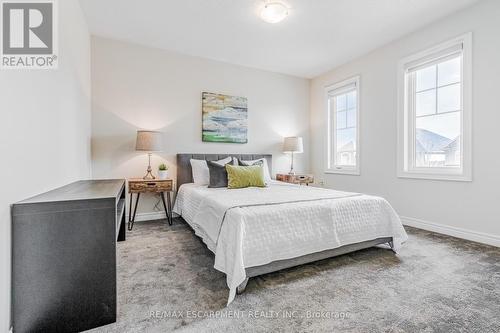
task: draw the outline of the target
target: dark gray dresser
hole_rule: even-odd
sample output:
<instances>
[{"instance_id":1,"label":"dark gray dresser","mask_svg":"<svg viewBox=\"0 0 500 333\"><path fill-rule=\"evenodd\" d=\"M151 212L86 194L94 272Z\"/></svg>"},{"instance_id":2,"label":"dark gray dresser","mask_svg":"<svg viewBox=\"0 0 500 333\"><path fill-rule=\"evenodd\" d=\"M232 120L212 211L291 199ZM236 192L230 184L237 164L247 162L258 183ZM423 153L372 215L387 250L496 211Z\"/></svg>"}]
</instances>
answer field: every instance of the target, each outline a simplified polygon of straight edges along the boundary
<instances>
[{"instance_id":1,"label":"dark gray dresser","mask_svg":"<svg viewBox=\"0 0 500 333\"><path fill-rule=\"evenodd\" d=\"M76 182L54 190L17 203L12 206L12 318L14 333L29 332L77 332L111 323L116 321L116 241L125 241L125 180L90 180Z\"/></svg>"}]
</instances>

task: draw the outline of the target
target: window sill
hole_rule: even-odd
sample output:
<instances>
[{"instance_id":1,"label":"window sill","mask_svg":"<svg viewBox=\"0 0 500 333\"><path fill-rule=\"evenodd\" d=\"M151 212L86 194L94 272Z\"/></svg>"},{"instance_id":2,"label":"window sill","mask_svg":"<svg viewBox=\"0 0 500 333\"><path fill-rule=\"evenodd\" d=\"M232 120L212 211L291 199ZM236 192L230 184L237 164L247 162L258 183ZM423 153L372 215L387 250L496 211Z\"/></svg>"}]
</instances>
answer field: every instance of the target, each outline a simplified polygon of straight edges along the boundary
<instances>
[{"instance_id":1,"label":"window sill","mask_svg":"<svg viewBox=\"0 0 500 333\"><path fill-rule=\"evenodd\" d=\"M472 182L472 176L468 175L458 174L440 174L428 173L406 172L401 172L398 174L398 178L418 179L427 180L434 180L449 181L468 182Z\"/></svg>"},{"instance_id":2,"label":"window sill","mask_svg":"<svg viewBox=\"0 0 500 333\"><path fill-rule=\"evenodd\" d=\"M355 169L328 169L323 172L326 174L338 174L349 175L360 176L360 171Z\"/></svg>"}]
</instances>

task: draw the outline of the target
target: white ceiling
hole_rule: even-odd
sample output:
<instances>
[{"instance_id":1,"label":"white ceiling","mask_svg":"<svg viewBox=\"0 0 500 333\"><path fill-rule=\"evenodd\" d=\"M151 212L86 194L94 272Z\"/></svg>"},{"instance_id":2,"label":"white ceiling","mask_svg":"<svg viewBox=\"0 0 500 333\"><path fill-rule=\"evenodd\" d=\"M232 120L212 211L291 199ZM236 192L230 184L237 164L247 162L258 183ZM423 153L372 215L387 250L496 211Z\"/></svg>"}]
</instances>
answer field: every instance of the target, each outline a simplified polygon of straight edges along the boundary
<instances>
[{"instance_id":1,"label":"white ceiling","mask_svg":"<svg viewBox=\"0 0 500 333\"><path fill-rule=\"evenodd\" d=\"M480 0L283 0L290 8L290 16L279 24L264 23L257 14L265 1L256 0L80 0L92 34L141 44L189 55L308 78L314 77L458 10Z\"/></svg>"}]
</instances>

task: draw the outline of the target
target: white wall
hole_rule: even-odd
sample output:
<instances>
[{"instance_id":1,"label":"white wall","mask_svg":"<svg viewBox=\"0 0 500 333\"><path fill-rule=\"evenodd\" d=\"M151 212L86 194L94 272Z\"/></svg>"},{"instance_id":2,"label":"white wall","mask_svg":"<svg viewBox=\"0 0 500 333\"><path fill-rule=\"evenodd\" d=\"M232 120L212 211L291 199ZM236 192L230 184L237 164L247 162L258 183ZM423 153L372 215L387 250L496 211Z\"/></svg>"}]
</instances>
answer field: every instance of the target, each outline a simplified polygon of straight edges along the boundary
<instances>
[{"instance_id":1,"label":"white wall","mask_svg":"<svg viewBox=\"0 0 500 333\"><path fill-rule=\"evenodd\" d=\"M171 175L175 180L175 153L273 153L274 172L289 170L289 157L281 153L283 136L302 135L307 150L309 141L309 80L187 56L109 39L92 37L92 165L94 178L131 177L142 177L148 163L146 154L134 151L136 130L141 128L164 131L164 152L154 155L152 165L156 174L159 162L165 161L170 167ZM201 142L201 94L205 91L247 97L249 111L248 144L206 143ZM309 172L308 154L297 155L296 168L298 172ZM151 212L157 200L150 198L139 203L138 213Z\"/></svg>"},{"instance_id":2,"label":"white wall","mask_svg":"<svg viewBox=\"0 0 500 333\"><path fill-rule=\"evenodd\" d=\"M500 69L500 46L498 34L500 30L500 0L483 1L472 7L457 13L435 24L401 39L312 80L311 85L311 163L317 178L323 179L327 187L370 193L383 196L391 202L400 215L444 225L444 227L420 224L416 221L406 221L420 226L448 232L500 245L500 208L498 191L500 183L500 160L499 137L500 111L498 102ZM396 178L397 112L397 66L399 59L469 31L473 33L473 182L456 182L402 179ZM326 108L324 102L324 86L355 75L361 75L361 176L333 175L324 174ZM461 235L462 229L473 232Z\"/></svg>"},{"instance_id":3,"label":"white wall","mask_svg":"<svg viewBox=\"0 0 500 333\"><path fill-rule=\"evenodd\" d=\"M0 71L0 110L3 128L0 132L0 155L2 159L0 165L0 258L0 332L7 332L9 328L10 289L10 223L10 204L81 178L88 178L90 174L90 37L78 0L59 1L59 70L36 70L28 71L16 70Z\"/></svg>"}]
</instances>

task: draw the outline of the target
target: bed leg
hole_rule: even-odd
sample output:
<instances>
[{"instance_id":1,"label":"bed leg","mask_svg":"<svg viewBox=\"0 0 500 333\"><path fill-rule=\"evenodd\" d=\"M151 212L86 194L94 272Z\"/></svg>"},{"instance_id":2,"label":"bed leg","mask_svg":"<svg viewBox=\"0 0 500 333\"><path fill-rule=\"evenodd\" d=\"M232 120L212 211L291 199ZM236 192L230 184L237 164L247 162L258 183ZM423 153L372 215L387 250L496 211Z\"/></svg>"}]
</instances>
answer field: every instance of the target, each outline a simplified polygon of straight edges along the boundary
<instances>
[{"instance_id":1,"label":"bed leg","mask_svg":"<svg viewBox=\"0 0 500 333\"><path fill-rule=\"evenodd\" d=\"M246 278L237 288L237 294L239 295L243 293L245 291L247 284L249 280L249 278Z\"/></svg>"},{"instance_id":2,"label":"bed leg","mask_svg":"<svg viewBox=\"0 0 500 333\"><path fill-rule=\"evenodd\" d=\"M397 253L394 249L394 245L393 241L389 241L388 244L390 247L391 251L395 254L397 254Z\"/></svg>"}]
</instances>

